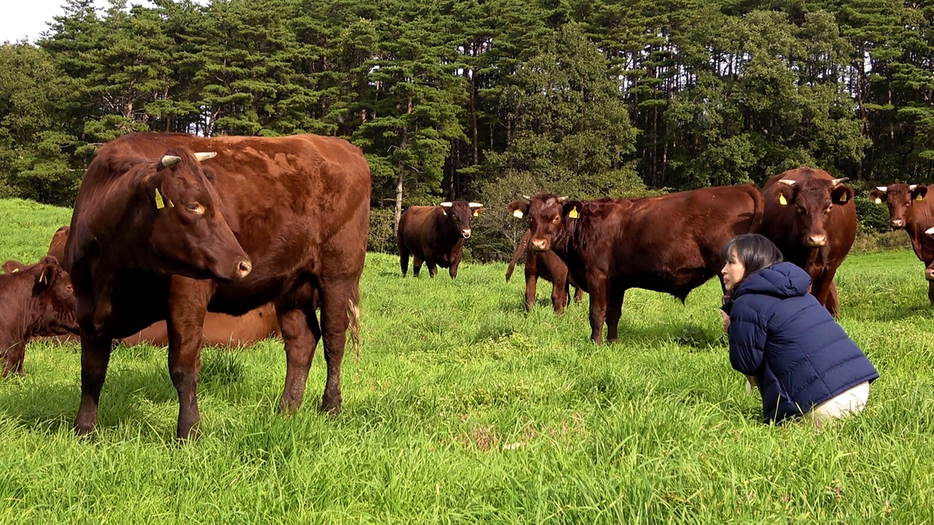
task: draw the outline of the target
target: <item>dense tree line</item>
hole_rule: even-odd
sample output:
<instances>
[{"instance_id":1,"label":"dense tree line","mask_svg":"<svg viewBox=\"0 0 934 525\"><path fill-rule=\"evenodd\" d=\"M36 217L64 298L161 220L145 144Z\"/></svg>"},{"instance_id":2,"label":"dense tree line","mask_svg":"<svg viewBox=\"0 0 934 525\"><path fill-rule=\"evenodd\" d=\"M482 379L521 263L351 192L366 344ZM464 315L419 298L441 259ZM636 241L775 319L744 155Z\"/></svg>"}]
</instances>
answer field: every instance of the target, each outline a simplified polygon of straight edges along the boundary
<instances>
[{"instance_id":1,"label":"dense tree line","mask_svg":"<svg viewBox=\"0 0 934 525\"><path fill-rule=\"evenodd\" d=\"M127 7L126 0L112 0L108 10L96 11L92 0L66 0L65 11L36 44L8 43L0 46L0 194L69 206L96 146L127 132L143 130L274 136L305 132L345 136L365 150L374 174L374 248L389 247L393 221L406 206L456 198L485 200L490 234L472 243L488 258L510 251L519 227L510 226L502 205L519 194L548 190L582 196L625 195L763 180L782 170L808 164L863 182L931 182L934 156L934 40L931 29L934 5L922 0L372 0L215 0L205 7L190 0L155 0L155 8Z\"/></svg>"}]
</instances>

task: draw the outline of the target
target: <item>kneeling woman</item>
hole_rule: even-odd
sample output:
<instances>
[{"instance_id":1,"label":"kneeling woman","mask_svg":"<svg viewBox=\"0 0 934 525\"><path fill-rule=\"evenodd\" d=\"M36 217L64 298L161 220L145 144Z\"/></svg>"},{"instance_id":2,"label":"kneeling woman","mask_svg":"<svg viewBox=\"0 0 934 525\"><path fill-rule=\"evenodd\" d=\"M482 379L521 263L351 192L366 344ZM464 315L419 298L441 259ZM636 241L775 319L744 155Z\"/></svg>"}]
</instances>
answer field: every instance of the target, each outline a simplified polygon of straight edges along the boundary
<instances>
[{"instance_id":1,"label":"kneeling woman","mask_svg":"<svg viewBox=\"0 0 934 525\"><path fill-rule=\"evenodd\" d=\"M836 418L861 411L868 399L870 382L878 378L878 373L868 359L814 296L808 293L810 278L804 270L783 260L781 253L769 239L757 234L746 234L734 238L723 248L722 256L726 263L721 273L728 296L722 307L725 328L729 333L731 363L734 369L756 379L762 398L764 419L770 423L804 415L819 424L823 419Z\"/></svg>"}]
</instances>

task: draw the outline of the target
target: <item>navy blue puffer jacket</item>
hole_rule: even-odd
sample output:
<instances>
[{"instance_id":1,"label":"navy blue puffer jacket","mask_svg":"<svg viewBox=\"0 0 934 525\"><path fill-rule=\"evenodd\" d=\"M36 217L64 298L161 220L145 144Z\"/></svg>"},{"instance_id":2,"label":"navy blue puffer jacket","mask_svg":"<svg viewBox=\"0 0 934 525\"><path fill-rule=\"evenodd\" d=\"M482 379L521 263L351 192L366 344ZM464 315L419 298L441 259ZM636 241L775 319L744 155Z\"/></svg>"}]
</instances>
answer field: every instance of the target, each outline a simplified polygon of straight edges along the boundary
<instances>
[{"instance_id":1,"label":"navy blue puffer jacket","mask_svg":"<svg viewBox=\"0 0 934 525\"><path fill-rule=\"evenodd\" d=\"M730 362L735 370L757 378L763 402L763 414L766 421L777 421L802 415L812 408L864 382L878 378L878 373L860 349L808 291L810 279L806 272L791 263L782 262L755 273L741 283L723 308L729 315Z\"/></svg>"}]
</instances>

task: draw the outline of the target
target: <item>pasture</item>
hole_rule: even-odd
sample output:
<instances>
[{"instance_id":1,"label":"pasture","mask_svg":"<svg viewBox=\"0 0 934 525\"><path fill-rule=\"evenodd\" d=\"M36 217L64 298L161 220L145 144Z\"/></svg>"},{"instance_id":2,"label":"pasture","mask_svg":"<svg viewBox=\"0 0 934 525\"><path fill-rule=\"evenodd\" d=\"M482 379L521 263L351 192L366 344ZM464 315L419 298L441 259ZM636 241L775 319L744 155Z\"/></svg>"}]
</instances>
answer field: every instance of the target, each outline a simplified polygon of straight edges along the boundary
<instances>
[{"instance_id":1,"label":"pasture","mask_svg":"<svg viewBox=\"0 0 934 525\"><path fill-rule=\"evenodd\" d=\"M928 303L922 265L909 250L850 255L838 274L843 326L881 372L863 414L820 431L805 423L762 425L758 396L745 394L743 377L731 370L718 313L720 286L713 280L691 294L684 305L671 297L640 290L629 291L620 325L621 343L594 347L589 341L586 300L556 318L549 303L550 285L540 282L536 309L524 312L522 278L504 282L505 264L462 263L456 282L441 271L436 279L400 277L398 256L369 253L361 285L362 345L359 363L348 346L343 373L344 413L332 418L316 412L324 384L324 362L320 343L302 409L290 418L275 414L286 371L281 341L271 340L241 350L204 349L199 395L202 420L196 440L181 448L174 443L178 400L167 371L165 350L148 346L115 349L101 400L99 425L91 439L76 439L72 432L79 391L79 346L33 342L26 351L25 376L0 381L0 522L9 523L769 523L934 523L934 311ZM0 201L0 257L38 260L58 225L67 223L71 211L21 201Z\"/></svg>"}]
</instances>

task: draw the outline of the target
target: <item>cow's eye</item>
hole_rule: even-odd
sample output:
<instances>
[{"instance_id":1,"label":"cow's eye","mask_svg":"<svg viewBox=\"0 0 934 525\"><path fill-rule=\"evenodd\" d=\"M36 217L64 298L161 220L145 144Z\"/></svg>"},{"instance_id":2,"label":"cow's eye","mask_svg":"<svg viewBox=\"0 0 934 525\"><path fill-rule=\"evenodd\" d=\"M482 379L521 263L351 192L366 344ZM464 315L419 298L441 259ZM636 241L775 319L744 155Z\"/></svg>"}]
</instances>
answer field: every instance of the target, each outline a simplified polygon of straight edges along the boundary
<instances>
[{"instance_id":1,"label":"cow's eye","mask_svg":"<svg viewBox=\"0 0 934 525\"><path fill-rule=\"evenodd\" d=\"M824 211L825 214L831 212L833 205L829 205Z\"/></svg>"},{"instance_id":2,"label":"cow's eye","mask_svg":"<svg viewBox=\"0 0 934 525\"><path fill-rule=\"evenodd\" d=\"M198 203L191 203L186 205L186 209L191 213L199 216L203 216L205 212L205 207Z\"/></svg>"},{"instance_id":3,"label":"cow's eye","mask_svg":"<svg viewBox=\"0 0 934 525\"><path fill-rule=\"evenodd\" d=\"M805 208L801 207L797 207L796 209L797 213L802 214L807 214L807 210Z\"/></svg>"},{"instance_id":4,"label":"cow's eye","mask_svg":"<svg viewBox=\"0 0 934 525\"><path fill-rule=\"evenodd\" d=\"M558 224L560 221L560 217L561 216L557 215L552 219L552 223L554 224Z\"/></svg>"}]
</instances>

